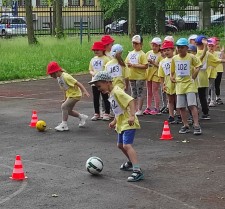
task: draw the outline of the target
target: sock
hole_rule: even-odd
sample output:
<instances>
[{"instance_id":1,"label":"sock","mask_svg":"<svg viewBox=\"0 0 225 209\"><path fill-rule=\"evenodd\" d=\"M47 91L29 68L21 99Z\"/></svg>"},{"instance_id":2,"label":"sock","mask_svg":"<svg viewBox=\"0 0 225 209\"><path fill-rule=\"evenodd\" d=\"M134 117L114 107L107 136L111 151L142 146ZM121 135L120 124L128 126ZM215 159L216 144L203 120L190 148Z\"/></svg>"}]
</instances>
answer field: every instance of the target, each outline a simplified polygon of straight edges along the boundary
<instances>
[{"instance_id":1,"label":"sock","mask_svg":"<svg viewBox=\"0 0 225 209\"><path fill-rule=\"evenodd\" d=\"M140 168L139 164L133 164L133 171L136 172L140 172L141 171Z\"/></svg>"},{"instance_id":2,"label":"sock","mask_svg":"<svg viewBox=\"0 0 225 209\"><path fill-rule=\"evenodd\" d=\"M216 96L216 100L220 98L220 96Z\"/></svg>"},{"instance_id":3,"label":"sock","mask_svg":"<svg viewBox=\"0 0 225 209\"><path fill-rule=\"evenodd\" d=\"M82 119L82 116L79 112L78 118L81 119Z\"/></svg>"},{"instance_id":4,"label":"sock","mask_svg":"<svg viewBox=\"0 0 225 209\"><path fill-rule=\"evenodd\" d=\"M67 125L67 121L62 121L63 126L64 125Z\"/></svg>"}]
</instances>

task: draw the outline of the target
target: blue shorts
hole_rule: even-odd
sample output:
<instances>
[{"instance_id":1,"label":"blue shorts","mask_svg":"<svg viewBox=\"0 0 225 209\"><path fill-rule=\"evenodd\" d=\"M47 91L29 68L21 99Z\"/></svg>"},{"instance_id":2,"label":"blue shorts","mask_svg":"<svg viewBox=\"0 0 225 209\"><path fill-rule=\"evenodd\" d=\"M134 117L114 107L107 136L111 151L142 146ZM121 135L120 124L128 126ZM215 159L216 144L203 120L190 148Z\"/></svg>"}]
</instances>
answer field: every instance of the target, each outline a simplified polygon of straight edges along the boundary
<instances>
[{"instance_id":1,"label":"blue shorts","mask_svg":"<svg viewBox=\"0 0 225 209\"><path fill-rule=\"evenodd\" d=\"M118 138L117 143L120 144L133 144L135 134L136 130L137 129L130 129L128 130L122 131L119 135L118 133Z\"/></svg>"}]
</instances>

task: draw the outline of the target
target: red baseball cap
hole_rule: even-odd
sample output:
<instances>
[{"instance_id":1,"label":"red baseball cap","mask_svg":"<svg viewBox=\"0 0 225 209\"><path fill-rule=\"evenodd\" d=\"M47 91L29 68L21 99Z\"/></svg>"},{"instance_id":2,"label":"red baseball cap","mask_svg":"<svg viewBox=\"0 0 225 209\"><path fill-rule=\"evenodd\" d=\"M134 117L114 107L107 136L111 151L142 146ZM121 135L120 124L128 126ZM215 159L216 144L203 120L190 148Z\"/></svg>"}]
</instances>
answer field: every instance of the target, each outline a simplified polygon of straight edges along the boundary
<instances>
[{"instance_id":1,"label":"red baseball cap","mask_svg":"<svg viewBox=\"0 0 225 209\"><path fill-rule=\"evenodd\" d=\"M53 61L52 61L48 64L47 69L47 73L48 75L62 70L62 69L57 62Z\"/></svg>"},{"instance_id":2,"label":"red baseball cap","mask_svg":"<svg viewBox=\"0 0 225 209\"><path fill-rule=\"evenodd\" d=\"M113 43L115 40L109 35L104 35L101 39L101 40L103 44L103 45L107 45Z\"/></svg>"},{"instance_id":3,"label":"red baseball cap","mask_svg":"<svg viewBox=\"0 0 225 209\"><path fill-rule=\"evenodd\" d=\"M167 49L169 48L173 49L174 47L174 43L171 41L164 41L161 47L161 49Z\"/></svg>"},{"instance_id":4,"label":"red baseball cap","mask_svg":"<svg viewBox=\"0 0 225 209\"><path fill-rule=\"evenodd\" d=\"M96 43L95 41L91 49L94 51L94 50L105 51L105 47L101 41L97 41Z\"/></svg>"}]
</instances>

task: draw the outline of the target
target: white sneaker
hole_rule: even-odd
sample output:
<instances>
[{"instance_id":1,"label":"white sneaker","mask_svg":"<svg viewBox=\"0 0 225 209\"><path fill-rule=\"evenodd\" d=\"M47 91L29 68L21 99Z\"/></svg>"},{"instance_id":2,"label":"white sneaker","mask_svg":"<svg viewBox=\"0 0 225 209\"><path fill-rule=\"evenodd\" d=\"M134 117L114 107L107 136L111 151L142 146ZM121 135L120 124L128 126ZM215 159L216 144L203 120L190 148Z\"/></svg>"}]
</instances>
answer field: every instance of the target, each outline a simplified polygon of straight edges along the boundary
<instances>
[{"instance_id":1,"label":"white sneaker","mask_svg":"<svg viewBox=\"0 0 225 209\"><path fill-rule=\"evenodd\" d=\"M142 116L143 114L144 113L140 110L139 110L134 114L137 116Z\"/></svg>"},{"instance_id":2,"label":"white sneaker","mask_svg":"<svg viewBox=\"0 0 225 209\"><path fill-rule=\"evenodd\" d=\"M215 107L216 105L215 101L211 100L209 104L209 107Z\"/></svg>"},{"instance_id":3,"label":"white sneaker","mask_svg":"<svg viewBox=\"0 0 225 209\"><path fill-rule=\"evenodd\" d=\"M80 114L81 118L80 120L79 127L83 127L86 123L86 121L88 118L88 116L83 114Z\"/></svg>"},{"instance_id":4,"label":"white sneaker","mask_svg":"<svg viewBox=\"0 0 225 209\"><path fill-rule=\"evenodd\" d=\"M107 113L103 114L103 116L102 120L104 121L108 121L112 118L108 115L110 114L105 114Z\"/></svg>"},{"instance_id":5,"label":"white sneaker","mask_svg":"<svg viewBox=\"0 0 225 209\"><path fill-rule=\"evenodd\" d=\"M62 123L60 124L56 127L55 128L56 131L62 131L60 132L64 131L68 131L69 129L67 125L68 124L64 124Z\"/></svg>"}]
</instances>

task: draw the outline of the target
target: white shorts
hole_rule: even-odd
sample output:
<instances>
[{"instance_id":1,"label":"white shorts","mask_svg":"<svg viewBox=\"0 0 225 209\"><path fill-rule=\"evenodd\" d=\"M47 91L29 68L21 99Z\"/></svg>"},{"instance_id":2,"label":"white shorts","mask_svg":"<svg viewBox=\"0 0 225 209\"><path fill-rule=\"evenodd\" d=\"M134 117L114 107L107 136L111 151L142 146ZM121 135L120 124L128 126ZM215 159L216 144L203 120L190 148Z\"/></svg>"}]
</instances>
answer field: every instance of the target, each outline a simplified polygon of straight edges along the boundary
<instances>
[{"instance_id":1,"label":"white shorts","mask_svg":"<svg viewBox=\"0 0 225 209\"><path fill-rule=\"evenodd\" d=\"M177 95L177 102L176 107L179 108L186 108L188 106L197 106L197 102L196 93L188 93L186 94L181 94Z\"/></svg>"}]
</instances>

